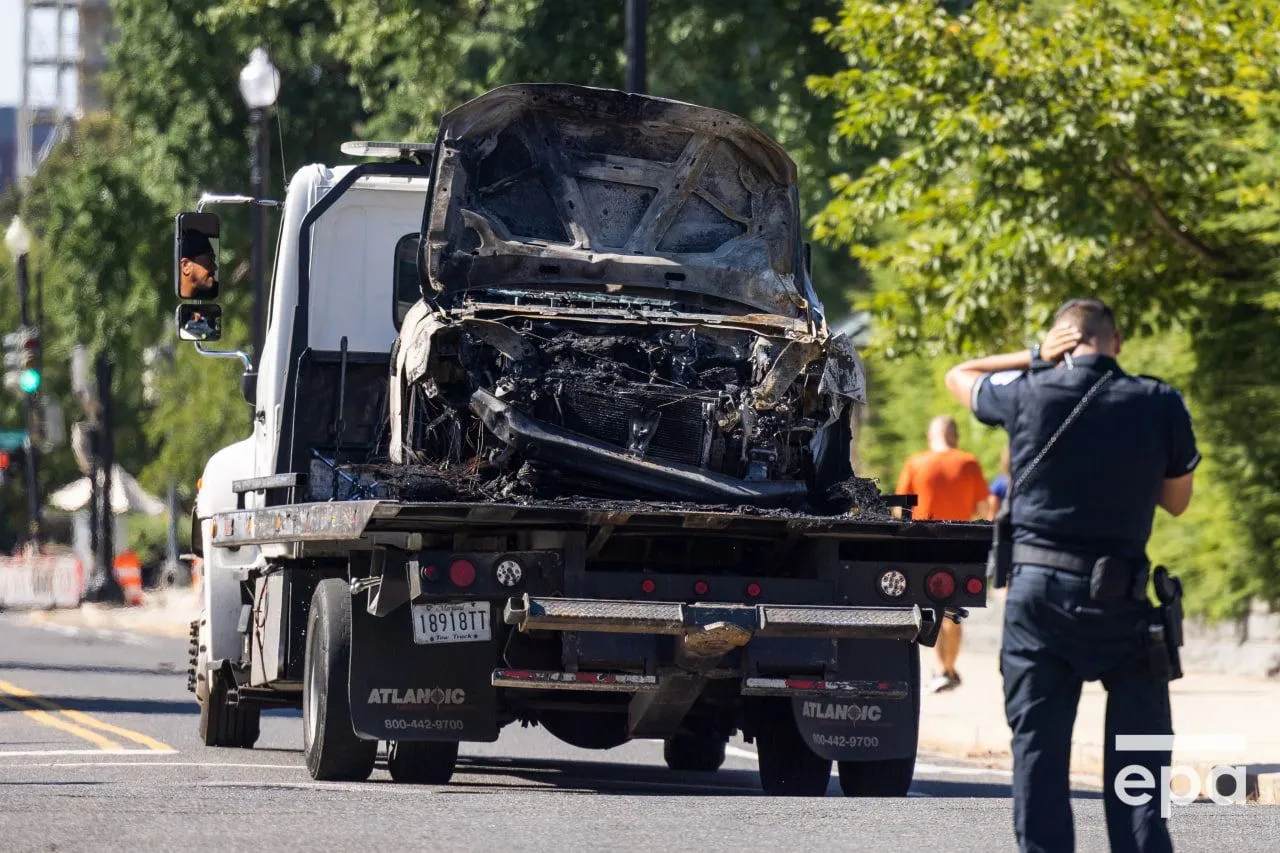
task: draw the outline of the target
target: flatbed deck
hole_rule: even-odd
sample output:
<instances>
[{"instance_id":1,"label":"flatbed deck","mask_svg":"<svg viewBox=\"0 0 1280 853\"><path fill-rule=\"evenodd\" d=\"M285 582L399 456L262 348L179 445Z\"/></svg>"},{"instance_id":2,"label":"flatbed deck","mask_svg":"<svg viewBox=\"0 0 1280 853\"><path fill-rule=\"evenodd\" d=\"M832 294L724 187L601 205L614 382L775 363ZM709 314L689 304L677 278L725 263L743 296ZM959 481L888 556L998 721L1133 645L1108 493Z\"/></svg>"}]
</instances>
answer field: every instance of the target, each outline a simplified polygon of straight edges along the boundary
<instances>
[{"instance_id":1,"label":"flatbed deck","mask_svg":"<svg viewBox=\"0 0 1280 853\"><path fill-rule=\"evenodd\" d=\"M990 525L977 522L904 521L877 514L870 517L853 513L833 517L747 508L735 510L690 508L642 502L609 501L590 506L578 503L554 502L513 504L472 502L403 502L388 500L363 500L291 504L218 513L213 518L212 545L222 547L320 542L352 542L379 534L437 533L457 530L461 524L471 528L574 529L625 528L632 532L668 533L681 531L750 536L796 536L837 539L917 539L973 541L990 540Z\"/></svg>"}]
</instances>

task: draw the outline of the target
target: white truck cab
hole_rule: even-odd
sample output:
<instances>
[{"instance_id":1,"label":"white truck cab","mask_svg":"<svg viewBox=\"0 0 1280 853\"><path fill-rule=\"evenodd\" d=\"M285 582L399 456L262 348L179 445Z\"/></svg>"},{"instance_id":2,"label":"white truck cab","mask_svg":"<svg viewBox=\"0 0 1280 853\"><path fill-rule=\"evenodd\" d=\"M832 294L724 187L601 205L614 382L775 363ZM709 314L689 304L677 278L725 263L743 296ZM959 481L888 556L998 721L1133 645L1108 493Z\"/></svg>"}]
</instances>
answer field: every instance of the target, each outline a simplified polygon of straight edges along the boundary
<instances>
[{"instance_id":1,"label":"white truck cab","mask_svg":"<svg viewBox=\"0 0 1280 853\"><path fill-rule=\"evenodd\" d=\"M337 372L323 369L346 359L353 372L386 374L400 321L421 295L415 264L428 181L425 167L405 157L392 163L328 166L314 163L298 170L289 183L281 214L263 350L245 384L254 405L253 434L212 454L205 468L195 506L201 541L209 541L212 516L223 511L264 506L268 490L236 492L233 484L297 469L289 466L296 426L316 436L332 428L334 394L298 397L298 381L330 384ZM208 671L240 657L244 635L238 630L242 606L241 581L249 569L261 569L280 547L248 545L237 549L211 548L204 551L203 619L193 634L197 656L194 688L202 702L208 697ZM187 224L209 228L209 214L179 216L179 233ZM206 349L201 341L200 352L209 355L238 355L250 366L248 355ZM180 326L184 309L204 308L206 314L217 306L186 303L179 308ZM396 145L392 153L409 153L424 146ZM385 409L385 397L367 402ZM361 391L353 386L348 393L358 397Z\"/></svg>"}]
</instances>

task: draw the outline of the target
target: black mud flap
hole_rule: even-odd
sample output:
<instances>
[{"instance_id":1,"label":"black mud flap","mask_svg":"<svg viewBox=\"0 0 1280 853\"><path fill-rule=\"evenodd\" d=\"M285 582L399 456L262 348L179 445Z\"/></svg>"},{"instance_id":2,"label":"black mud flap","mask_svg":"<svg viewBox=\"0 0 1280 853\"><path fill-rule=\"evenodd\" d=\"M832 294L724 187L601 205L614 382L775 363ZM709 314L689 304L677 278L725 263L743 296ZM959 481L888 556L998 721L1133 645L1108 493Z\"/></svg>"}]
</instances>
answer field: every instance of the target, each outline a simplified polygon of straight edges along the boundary
<instances>
[{"instance_id":1,"label":"black mud flap","mask_svg":"<svg viewBox=\"0 0 1280 853\"><path fill-rule=\"evenodd\" d=\"M839 680L897 684L904 688L896 698L882 696L796 696L792 701L796 724L804 740L818 756L836 761L864 761L903 758L915 755L918 741L920 698L919 645L900 641L844 640L839 643Z\"/></svg>"},{"instance_id":2,"label":"black mud flap","mask_svg":"<svg viewBox=\"0 0 1280 853\"><path fill-rule=\"evenodd\" d=\"M350 684L349 691L353 726L358 735L371 739L402 741L496 741L499 731L496 716L496 691L491 684L491 675L498 659L499 625L493 626L493 638L488 641L419 645L414 642L410 605L404 604L382 617L368 615L364 594L353 599ZM496 608L491 616L501 620Z\"/></svg>"}]
</instances>

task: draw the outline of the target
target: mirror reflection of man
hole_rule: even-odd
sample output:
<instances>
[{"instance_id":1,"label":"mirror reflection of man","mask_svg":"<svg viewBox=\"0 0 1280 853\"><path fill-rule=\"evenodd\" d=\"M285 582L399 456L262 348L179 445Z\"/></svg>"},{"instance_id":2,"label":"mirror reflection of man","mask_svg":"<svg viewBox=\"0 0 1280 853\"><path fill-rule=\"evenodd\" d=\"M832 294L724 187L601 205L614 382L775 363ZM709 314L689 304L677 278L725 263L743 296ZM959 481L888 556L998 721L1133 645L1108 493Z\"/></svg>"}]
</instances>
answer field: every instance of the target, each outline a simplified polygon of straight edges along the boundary
<instances>
[{"instance_id":1,"label":"mirror reflection of man","mask_svg":"<svg viewBox=\"0 0 1280 853\"><path fill-rule=\"evenodd\" d=\"M216 272L217 268L215 253L210 238L199 231L188 229L183 231L181 239L179 265L179 295L184 299L212 298L217 286Z\"/></svg>"}]
</instances>

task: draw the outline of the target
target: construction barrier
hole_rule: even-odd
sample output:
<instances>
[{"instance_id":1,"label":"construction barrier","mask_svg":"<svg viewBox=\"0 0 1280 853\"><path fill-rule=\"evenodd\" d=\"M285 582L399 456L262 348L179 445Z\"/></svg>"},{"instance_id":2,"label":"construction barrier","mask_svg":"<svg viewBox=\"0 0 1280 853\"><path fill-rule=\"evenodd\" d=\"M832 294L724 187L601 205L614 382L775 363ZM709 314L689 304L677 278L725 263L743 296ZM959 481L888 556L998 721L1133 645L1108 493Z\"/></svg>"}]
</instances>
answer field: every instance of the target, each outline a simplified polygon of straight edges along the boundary
<instances>
[{"instance_id":1,"label":"construction barrier","mask_svg":"<svg viewBox=\"0 0 1280 853\"><path fill-rule=\"evenodd\" d=\"M15 556L0 556L0 606L7 608L74 608L79 606L83 598L86 580L83 564L73 553L27 553Z\"/></svg>"},{"instance_id":2,"label":"construction barrier","mask_svg":"<svg viewBox=\"0 0 1280 853\"><path fill-rule=\"evenodd\" d=\"M113 567L116 580L124 594L125 603L131 606L143 605L142 567L138 557L133 551L125 551L116 555Z\"/></svg>"}]
</instances>

